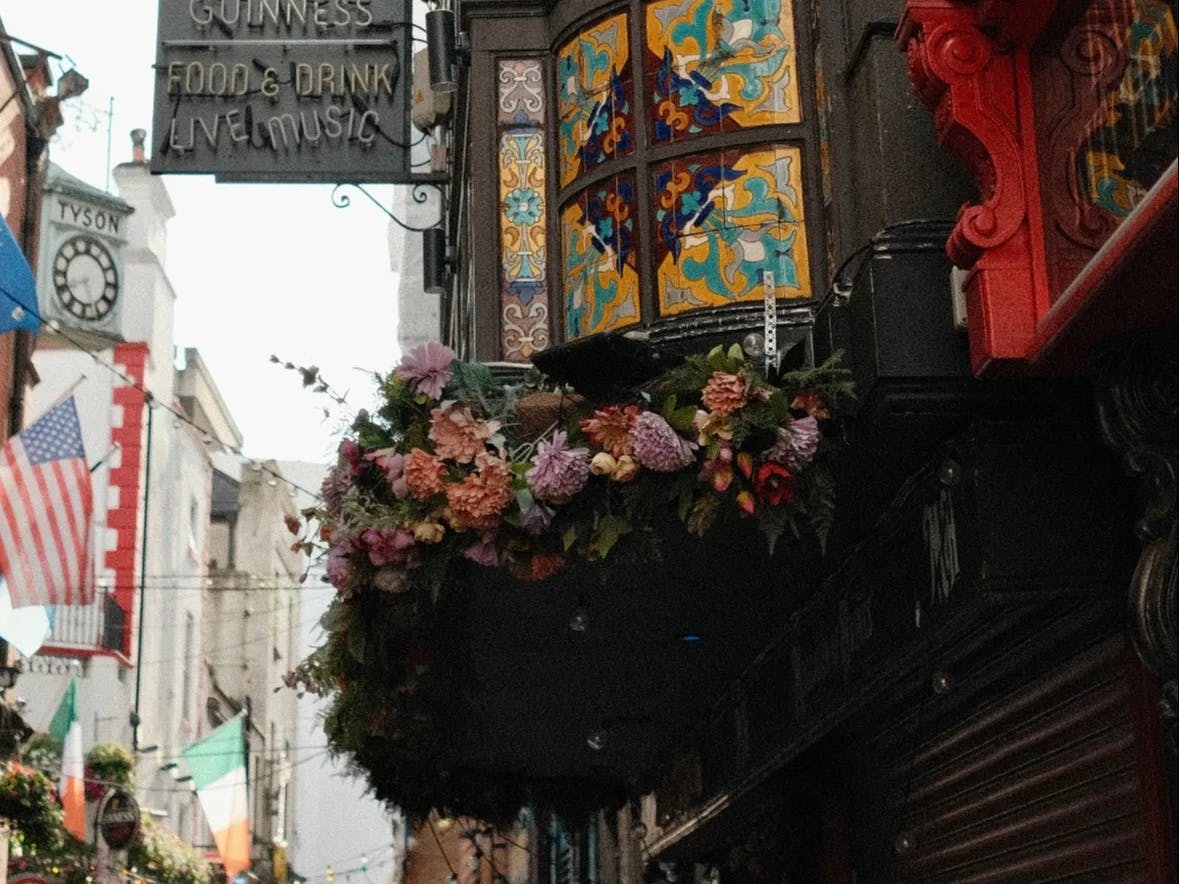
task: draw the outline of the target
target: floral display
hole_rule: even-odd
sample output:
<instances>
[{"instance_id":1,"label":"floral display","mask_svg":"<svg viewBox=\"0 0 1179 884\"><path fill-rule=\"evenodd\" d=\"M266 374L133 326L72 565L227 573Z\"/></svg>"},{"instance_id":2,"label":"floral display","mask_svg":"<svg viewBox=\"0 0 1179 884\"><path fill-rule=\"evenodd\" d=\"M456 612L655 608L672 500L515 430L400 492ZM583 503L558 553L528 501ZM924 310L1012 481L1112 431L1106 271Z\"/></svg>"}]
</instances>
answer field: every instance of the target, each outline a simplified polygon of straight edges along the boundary
<instances>
[{"instance_id":1,"label":"floral display","mask_svg":"<svg viewBox=\"0 0 1179 884\"><path fill-rule=\"evenodd\" d=\"M87 801L98 801L105 795L108 788L112 786L134 786L135 761L129 750L120 745L111 743L102 743L94 746L85 755L85 793Z\"/></svg>"},{"instance_id":2,"label":"floral display","mask_svg":"<svg viewBox=\"0 0 1179 884\"><path fill-rule=\"evenodd\" d=\"M63 822L63 812L54 785L44 773L14 761L0 762L0 824L11 831L17 843L35 852L51 851L61 847L66 837Z\"/></svg>"},{"instance_id":3,"label":"floral display","mask_svg":"<svg viewBox=\"0 0 1179 884\"><path fill-rule=\"evenodd\" d=\"M374 414L362 412L339 447L338 462L323 483L322 504L305 511L306 532L295 544L307 553L322 553L336 597L323 621L327 642L286 678L288 686L333 698L325 724L331 746L368 772L379 797L394 798L409 814L428 812L438 772L430 763L431 610L459 568L495 568L523 581L547 582L575 561L598 563L626 546L633 552L652 539L648 514L658 506L675 513L689 533L703 536L722 518L749 519L773 547L784 535L820 547L832 513L833 485L822 465L832 406L851 389L847 373L831 362L768 380L734 347L696 356L618 401L593 403L567 391L503 386L482 366L457 362L446 348L431 344L412 350L392 373L379 379L382 405ZM537 433L536 402L546 403L547 424Z\"/></svg>"},{"instance_id":4,"label":"floral display","mask_svg":"<svg viewBox=\"0 0 1179 884\"><path fill-rule=\"evenodd\" d=\"M132 878L140 876L147 880L159 884L214 884L218 879L210 866L201 856L197 849L167 829L147 813L142 813L140 820L140 835L128 850L127 861Z\"/></svg>"}]
</instances>

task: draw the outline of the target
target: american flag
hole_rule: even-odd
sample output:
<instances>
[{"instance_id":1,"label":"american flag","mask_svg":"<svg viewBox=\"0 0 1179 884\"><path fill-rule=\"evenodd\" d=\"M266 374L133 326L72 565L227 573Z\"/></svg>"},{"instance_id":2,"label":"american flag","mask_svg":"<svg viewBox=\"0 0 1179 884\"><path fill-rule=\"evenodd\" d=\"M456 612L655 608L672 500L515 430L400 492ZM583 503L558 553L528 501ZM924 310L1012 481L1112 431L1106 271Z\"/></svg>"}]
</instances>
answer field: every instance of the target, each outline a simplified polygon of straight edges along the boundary
<instances>
[{"instance_id":1,"label":"american flag","mask_svg":"<svg viewBox=\"0 0 1179 884\"><path fill-rule=\"evenodd\" d=\"M71 395L5 444L0 457L0 569L5 575L14 608L32 605L85 605L94 600L94 578L90 557L91 484L75 402Z\"/></svg>"}]
</instances>

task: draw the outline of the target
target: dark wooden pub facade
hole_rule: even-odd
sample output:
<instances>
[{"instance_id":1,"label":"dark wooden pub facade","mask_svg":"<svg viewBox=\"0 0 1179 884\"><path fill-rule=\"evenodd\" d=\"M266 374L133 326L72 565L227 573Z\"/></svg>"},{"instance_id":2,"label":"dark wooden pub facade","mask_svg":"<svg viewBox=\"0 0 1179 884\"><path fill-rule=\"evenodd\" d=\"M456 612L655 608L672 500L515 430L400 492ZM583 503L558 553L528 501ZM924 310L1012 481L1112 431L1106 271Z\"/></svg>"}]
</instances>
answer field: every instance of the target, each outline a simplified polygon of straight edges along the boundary
<instances>
[{"instance_id":1,"label":"dark wooden pub facade","mask_svg":"<svg viewBox=\"0 0 1179 884\"><path fill-rule=\"evenodd\" d=\"M825 556L802 569L715 552L578 589L596 633L578 645L567 636L568 596L497 584L468 595L455 635L488 702L472 701L455 762L510 776L626 785L626 799L536 832L573 858L534 869L537 878L629 881L1174 881L1176 728L1176 6L1166 0L464 0L454 9L464 45L454 116L450 210L445 223L455 262L443 309L446 340L468 359L534 363L576 386L623 380L642 366L760 331L766 287L773 287L786 360L813 360L839 349L858 386L839 467L838 520ZM610 745L585 747L596 720L611 725ZM692 648L657 637L703 635Z\"/></svg>"}]
</instances>

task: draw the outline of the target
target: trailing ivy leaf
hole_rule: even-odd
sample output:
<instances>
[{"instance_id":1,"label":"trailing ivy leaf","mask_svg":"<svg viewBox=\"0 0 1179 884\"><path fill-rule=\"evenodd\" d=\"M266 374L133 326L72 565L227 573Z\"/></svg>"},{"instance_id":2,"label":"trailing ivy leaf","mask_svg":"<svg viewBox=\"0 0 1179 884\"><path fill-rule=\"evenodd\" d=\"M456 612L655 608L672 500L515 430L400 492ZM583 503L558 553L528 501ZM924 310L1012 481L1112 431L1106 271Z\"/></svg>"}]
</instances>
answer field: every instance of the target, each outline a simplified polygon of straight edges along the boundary
<instances>
[{"instance_id":1,"label":"trailing ivy leaf","mask_svg":"<svg viewBox=\"0 0 1179 884\"><path fill-rule=\"evenodd\" d=\"M319 625L326 633L337 633L343 630L351 620L351 613L347 606L334 599L319 620Z\"/></svg>"},{"instance_id":2,"label":"trailing ivy leaf","mask_svg":"<svg viewBox=\"0 0 1179 884\"><path fill-rule=\"evenodd\" d=\"M670 425L677 431L681 433L686 433L691 430L698 408L694 405L690 405L674 409L664 415Z\"/></svg>"},{"instance_id":3,"label":"trailing ivy leaf","mask_svg":"<svg viewBox=\"0 0 1179 884\"><path fill-rule=\"evenodd\" d=\"M813 467L804 474L801 491L802 502L807 519L819 542L821 552L825 553L827 540L834 521L836 497L836 488L834 477L822 464Z\"/></svg>"},{"instance_id":4,"label":"trailing ivy leaf","mask_svg":"<svg viewBox=\"0 0 1179 884\"><path fill-rule=\"evenodd\" d=\"M562 539L564 552L570 550L576 542L577 538L577 525L572 525L564 532Z\"/></svg>"},{"instance_id":5,"label":"trailing ivy leaf","mask_svg":"<svg viewBox=\"0 0 1179 884\"><path fill-rule=\"evenodd\" d=\"M660 409L660 414L671 423L670 418L677 407L678 403L678 397L674 393L665 398Z\"/></svg>"},{"instance_id":6,"label":"trailing ivy leaf","mask_svg":"<svg viewBox=\"0 0 1179 884\"><path fill-rule=\"evenodd\" d=\"M716 495L708 494L698 499L691 507L685 518L681 512L682 518L689 532L697 536L703 536L714 524L720 508L721 498Z\"/></svg>"},{"instance_id":7,"label":"trailing ivy leaf","mask_svg":"<svg viewBox=\"0 0 1179 884\"><path fill-rule=\"evenodd\" d=\"M621 516L609 515L604 515L597 520L589 546L591 559L602 559L606 557L622 535L628 534L632 529L630 522Z\"/></svg>"},{"instance_id":8,"label":"trailing ivy leaf","mask_svg":"<svg viewBox=\"0 0 1179 884\"><path fill-rule=\"evenodd\" d=\"M351 656L354 660L362 665L368 662L367 658L368 644L364 630L355 627L350 629L347 636L348 650Z\"/></svg>"}]
</instances>

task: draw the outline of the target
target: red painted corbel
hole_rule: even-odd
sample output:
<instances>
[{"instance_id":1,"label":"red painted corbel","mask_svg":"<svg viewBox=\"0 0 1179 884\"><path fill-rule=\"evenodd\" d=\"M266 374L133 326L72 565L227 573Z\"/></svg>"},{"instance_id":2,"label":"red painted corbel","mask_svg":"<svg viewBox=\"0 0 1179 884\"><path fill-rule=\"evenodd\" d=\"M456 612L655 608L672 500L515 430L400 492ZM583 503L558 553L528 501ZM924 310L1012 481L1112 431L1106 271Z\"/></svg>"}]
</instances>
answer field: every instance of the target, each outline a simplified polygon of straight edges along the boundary
<instances>
[{"instance_id":1,"label":"red painted corbel","mask_svg":"<svg viewBox=\"0 0 1179 884\"><path fill-rule=\"evenodd\" d=\"M932 111L940 143L970 170L979 188L979 203L963 205L947 246L947 254L956 266L974 270L966 289L972 367L977 375L1020 372L1035 343L1037 319L1048 307L1048 298L1027 48L1002 43L979 25L979 6L951 0L909 0L897 34L901 46L907 52L909 77L920 99Z\"/></svg>"}]
</instances>

